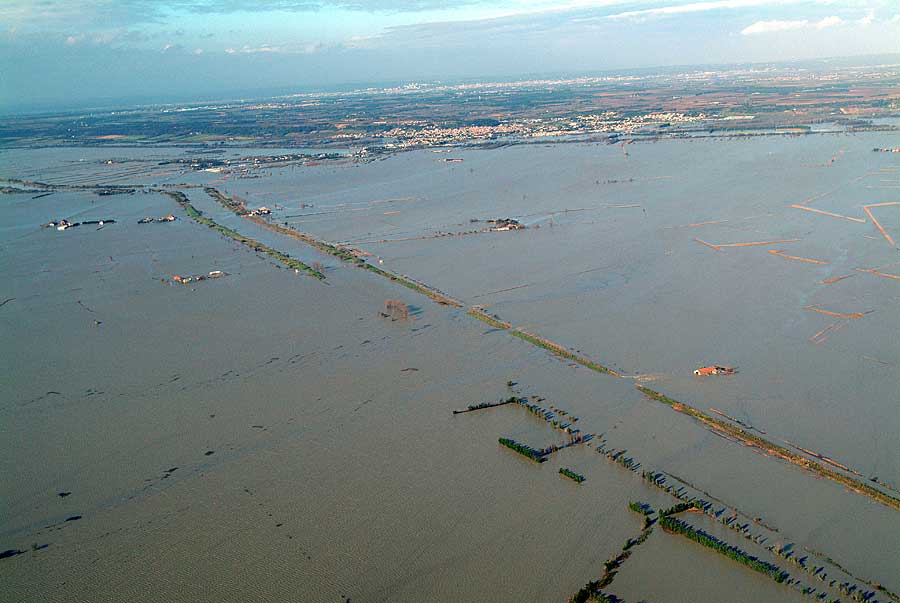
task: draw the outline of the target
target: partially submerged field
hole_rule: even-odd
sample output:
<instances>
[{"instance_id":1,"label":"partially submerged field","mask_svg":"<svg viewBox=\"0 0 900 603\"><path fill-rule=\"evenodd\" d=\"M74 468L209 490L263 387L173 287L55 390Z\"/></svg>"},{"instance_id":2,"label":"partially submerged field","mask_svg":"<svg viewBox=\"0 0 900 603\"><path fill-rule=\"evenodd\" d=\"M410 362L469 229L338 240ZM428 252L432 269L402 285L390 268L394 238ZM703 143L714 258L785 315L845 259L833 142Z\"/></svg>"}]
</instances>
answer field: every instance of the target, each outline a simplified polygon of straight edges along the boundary
<instances>
[{"instance_id":1,"label":"partially submerged field","mask_svg":"<svg viewBox=\"0 0 900 603\"><path fill-rule=\"evenodd\" d=\"M898 205L871 209L886 232L877 229L861 206L892 201L900 172L896 156L871 152L886 141L870 136L635 144L628 147L566 145L452 153L463 162L444 162L445 154L418 151L364 164L342 161L288 168L252 180L181 169L157 175L146 162L105 177L102 154L89 149L90 166L72 167L79 151L41 151L40 170L21 152L0 155L0 176L55 183L174 185L208 184L253 206L274 207L271 221L370 252L369 264L414 278L501 319L493 325L250 221L233 214L200 188L176 187L209 221L323 270L324 282L296 273L271 256L189 220L174 199L154 192L99 196L90 190L3 194L0 270L7 284L0 316L11 343L1 368L10 379L1 470L11 484L0 505L0 548L23 552L0 561L6 591L18 600L168 600L189 593L193 600L563 600L590 581L641 526L626 505L635 498L662 507L678 501L640 477L645 469L664 471L752 520L778 528L777 539L830 556L853 574L897 591L899 514L890 508L721 436L635 390L635 381L706 411L712 407L782 446L788 440L896 487L897 280L857 268L895 275ZM711 552L657 533L630 558L608 591L627 598L666 599L652 555L679 555L679 568ZM734 580L743 596L800 598L798 593L733 568L703 592L729 592ZM497 444L506 437L536 450L569 442L558 421L598 438L550 454L541 465ZM554 407L555 425L514 404L453 416L450 411L514 394ZM38 226L58 217L116 219L115 224L58 231ZM563 359L533 338L511 337L503 320L571 350ZM387 298L407 302L412 320L393 321L377 314ZM521 232L488 232L483 219L513 217L530 227ZM738 366L734 376L694 378L693 368L714 363ZM174 285L172 276L217 271L225 277ZM178 212L177 222L138 225L138 218ZM570 358L587 358L626 377L603 375ZM793 208L790 203L865 220L860 222ZM587 478L581 485L559 477L563 467ZM735 247L721 245L775 240L785 243ZM162 159L185 151L160 149ZM672 601L688 596L673 586Z\"/></svg>"},{"instance_id":2,"label":"partially submerged field","mask_svg":"<svg viewBox=\"0 0 900 603\"><path fill-rule=\"evenodd\" d=\"M783 439L836 458L868 475L900 484L894 433L900 431L896 385L900 376L896 300L900 271L896 246L878 230L862 206L900 200L900 162L895 155L871 152L873 147L889 145L890 137L873 134L727 141L677 141L628 145L628 157L617 146L567 145L453 153L462 163L444 163L442 154L426 152L401 155L374 164L299 171L266 181L225 181L223 188L260 204L281 200L285 207L272 218L329 240L346 242L381 257L386 267L411 275L472 304L481 304L504 320L581 351L624 374L652 374L658 386L678 398L719 409ZM485 228L471 219L516 217L530 227L526 231L448 235ZM900 237L900 204L870 210L895 241ZM737 365L739 373L726 379L695 379L692 369L711 364ZM789 206L793 205L853 218L849 220Z\"/></svg>"}]
</instances>

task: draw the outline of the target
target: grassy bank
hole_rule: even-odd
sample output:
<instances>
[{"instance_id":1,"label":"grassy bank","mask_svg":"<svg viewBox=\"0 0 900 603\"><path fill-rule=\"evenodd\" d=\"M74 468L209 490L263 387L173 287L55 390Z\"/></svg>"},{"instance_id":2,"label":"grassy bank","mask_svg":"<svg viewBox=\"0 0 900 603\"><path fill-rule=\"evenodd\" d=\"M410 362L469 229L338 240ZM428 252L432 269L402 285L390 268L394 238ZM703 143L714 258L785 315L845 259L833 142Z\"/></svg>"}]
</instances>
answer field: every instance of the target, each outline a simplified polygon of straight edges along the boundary
<instances>
[{"instance_id":1,"label":"grassy bank","mask_svg":"<svg viewBox=\"0 0 900 603\"><path fill-rule=\"evenodd\" d=\"M445 305L455 307L462 307L462 304L438 292L405 278L381 269L357 258L360 267L386 278L394 282L428 297L440 305Z\"/></svg>"},{"instance_id":2,"label":"grassy bank","mask_svg":"<svg viewBox=\"0 0 900 603\"><path fill-rule=\"evenodd\" d=\"M590 369L598 372L615 376L620 376L617 372L582 356L580 356L553 342L538 336L519 329L511 329L510 334L547 350L558 356L575 362Z\"/></svg>"},{"instance_id":3,"label":"grassy bank","mask_svg":"<svg viewBox=\"0 0 900 603\"><path fill-rule=\"evenodd\" d=\"M212 187L205 187L204 191L210 196L221 204L227 209L239 215L245 215L249 213L244 203L233 198L224 196L219 190Z\"/></svg>"},{"instance_id":4,"label":"grassy bank","mask_svg":"<svg viewBox=\"0 0 900 603\"><path fill-rule=\"evenodd\" d=\"M511 324L497 319L491 316L479 308L472 307L467 310L468 314L486 323L495 328L505 330L512 328Z\"/></svg>"},{"instance_id":5,"label":"grassy bank","mask_svg":"<svg viewBox=\"0 0 900 603\"><path fill-rule=\"evenodd\" d=\"M591 360L570 351L560 345L541 337L520 329L514 328L512 324L501 320L488 314L479 308L472 307L467 310L467 313L495 328L508 331L510 335L514 336L549 351L559 357L573 361L594 371L615 376L620 376L617 372Z\"/></svg>"}]
</instances>

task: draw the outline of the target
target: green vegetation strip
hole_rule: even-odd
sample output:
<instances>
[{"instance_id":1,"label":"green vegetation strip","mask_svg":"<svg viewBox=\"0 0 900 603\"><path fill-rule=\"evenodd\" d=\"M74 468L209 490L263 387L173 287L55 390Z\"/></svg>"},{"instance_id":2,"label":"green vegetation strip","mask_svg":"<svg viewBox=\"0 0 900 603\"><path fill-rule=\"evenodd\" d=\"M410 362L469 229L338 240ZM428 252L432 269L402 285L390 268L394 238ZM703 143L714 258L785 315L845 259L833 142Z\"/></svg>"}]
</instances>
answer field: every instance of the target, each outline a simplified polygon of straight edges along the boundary
<instances>
[{"instance_id":1,"label":"green vegetation strip","mask_svg":"<svg viewBox=\"0 0 900 603\"><path fill-rule=\"evenodd\" d=\"M513 450L534 461L541 463L545 462L546 460L538 451L528 446L511 439L505 438L499 438L499 443L504 446Z\"/></svg>"},{"instance_id":2,"label":"green vegetation strip","mask_svg":"<svg viewBox=\"0 0 900 603\"><path fill-rule=\"evenodd\" d=\"M575 472L568 468L560 468L559 473L563 476L572 480L580 484L585 481L586 478L581 474Z\"/></svg>"},{"instance_id":3,"label":"green vegetation strip","mask_svg":"<svg viewBox=\"0 0 900 603\"><path fill-rule=\"evenodd\" d=\"M515 328L509 323L490 315L478 308L472 307L467 310L468 314L498 329L507 330L509 334L549 351L559 357L571 360L594 371L615 376L620 376L618 373L585 357L576 354L553 342L523 330Z\"/></svg>"},{"instance_id":4,"label":"green vegetation strip","mask_svg":"<svg viewBox=\"0 0 900 603\"><path fill-rule=\"evenodd\" d=\"M547 350L560 357L571 360L592 370L603 373L616 376L620 376L617 372L567 350L563 347L546 339L519 329L511 329L510 334Z\"/></svg>"},{"instance_id":5,"label":"green vegetation strip","mask_svg":"<svg viewBox=\"0 0 900 603\"><path fill-rule=\"evenodd\" d=\"M290 268L303 272L321 280L325 280L325 275L307 265L301 261L291 257L284 253L244 236L237 232L221 225L209 218L202 215L189 201L184 193L177 191L158 191L171 198L181 206L189 217L197 223L205 225L234 240L259 252L263 252Z\"/></svg>"},{"instance_id":6,"label":"green vegetation strip","mask_svg":"<svg viewBox=\"0 0 900 603\"><path fill-rule=\"evenodd\" d=\"M368 263L362 258L347 249L321 241L309 235L288 227L278 225L259 216L251 216L242 202L225 196L219 191L212 187L208 187L203 190L227 209L269 230L304 242L322 252L379 275L430 298L442 305L461 307L460 303L445 296L431 289L405 278L381 269Z\"/></svg>"},{"instance_id":7,"label":"green vegetation strip","mask_svg":"<svg viewBox=\"0 0 900 603\"><path fill-rule=\"evenodd\" d=\"M858 493L865 495L878 502L896 510L900 510L900 500L872 487L867 484L849 476L834 471L772 442L746 431L732 424L713 417L687 404L677 401L651 389L637 385L637 389L650 398L668 405L677 411L692 417L704 424L737 438L745 444L759 449L840 484Z\"/></svg>"},{"instance_id":8,"label":"green vegetation strip","mask_svg":"<svg viewBox=\"0 0 900 603\"><path fill-rule=\"evenodd\" d=\"M359 267L389 279L394 282L426 296L430 298L439 304L461 308L462 304L426 287L402 277L381 269L357 258Z\"/></svg>"},{"instance_id":9,"label":"green vegetation strip","mask_svg":"<svg viewBox=\"0 0 900 603\"><path fill-rule=\"evenodd\" d=\"M660 516L659 523L664 530L682 535L702 545L712 549L754 570L769 576L776 582L780 583L789 577L788 573L776 566L752 556L737 547L730 545L707 533L671 516Z\"/></svg>"},{"instance_id":10,"label":"green vegetation strip","mask_svg":"<svg viewBox=\"0 0 900 603\"><path fill-rule=\"evenodd\" d=\"M479 309L474 307L467 310L468 314L484 322L495 328L505 330L510 329L513 325L499 320L491 316Z\"/></svg>"},{"instance_id":11,"label":"green vegetation strip","mask_svg":"<svg viewBox=\"0 0 900 603\"><path fill-rule=\"evenodd\" d=\"M245 215L249 213L244 203L233 198L227 197L220 192L219 190L212 187L205 187L204 191L226 208L240 215Z\"/></svg>"}]
</instances>

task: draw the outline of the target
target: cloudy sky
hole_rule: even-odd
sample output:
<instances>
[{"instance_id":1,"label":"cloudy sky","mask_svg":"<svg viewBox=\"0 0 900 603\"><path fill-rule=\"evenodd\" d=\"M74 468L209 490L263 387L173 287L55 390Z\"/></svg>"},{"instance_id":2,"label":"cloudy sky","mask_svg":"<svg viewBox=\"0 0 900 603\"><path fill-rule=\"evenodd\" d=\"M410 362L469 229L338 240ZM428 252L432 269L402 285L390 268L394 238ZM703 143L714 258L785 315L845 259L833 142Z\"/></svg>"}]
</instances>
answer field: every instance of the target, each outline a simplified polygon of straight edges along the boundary
<instances>
[{"instance_id":1,"label":"cloudy sky","mask_svg":"<svg viewBox=\"0 0 900 603\"><path fill-rule=\"evenodd\" d=\"M560 0L452 0L0 0L0 113L26 110L128 101L246 96L255 91L300 91L341 85L443 79L512 77L535 74L575 74L654 66L769 61L900 52L900 0Z\"/></svg>"}]
</instances>

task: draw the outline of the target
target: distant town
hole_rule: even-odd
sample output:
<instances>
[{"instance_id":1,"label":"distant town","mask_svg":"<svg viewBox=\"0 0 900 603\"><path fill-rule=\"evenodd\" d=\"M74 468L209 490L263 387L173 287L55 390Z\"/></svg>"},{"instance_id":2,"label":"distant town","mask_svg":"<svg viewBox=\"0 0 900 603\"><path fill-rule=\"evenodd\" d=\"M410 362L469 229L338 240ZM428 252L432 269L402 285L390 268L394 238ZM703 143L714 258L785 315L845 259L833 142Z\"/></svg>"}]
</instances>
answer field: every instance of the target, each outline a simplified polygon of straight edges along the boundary
<instances>
[{"instance_id":1,"label":"distant town","mask_svg":"<svg viewBox=\"0 0 900 603\"><path fill-rule=\"evenodd\" d=\"M767 65L738 68L690 70L671 73L453 84L420 83L339 93L301 94L261 100L241 100L198 104L170 105L124 110L99 110L60 114L11 117L0 122L0 147L36 147L59 144L120 146L172 144L203 148L232 147L270 147L352 151L359 156L395 151L466 144L487 145L594 139L612 143L630 137L794 135L826 130L856 131L895 128L881 119L900 109L900 64L823 68ZM217 167L213 159L204 169Z\"/></svg>"}]
</instances>

